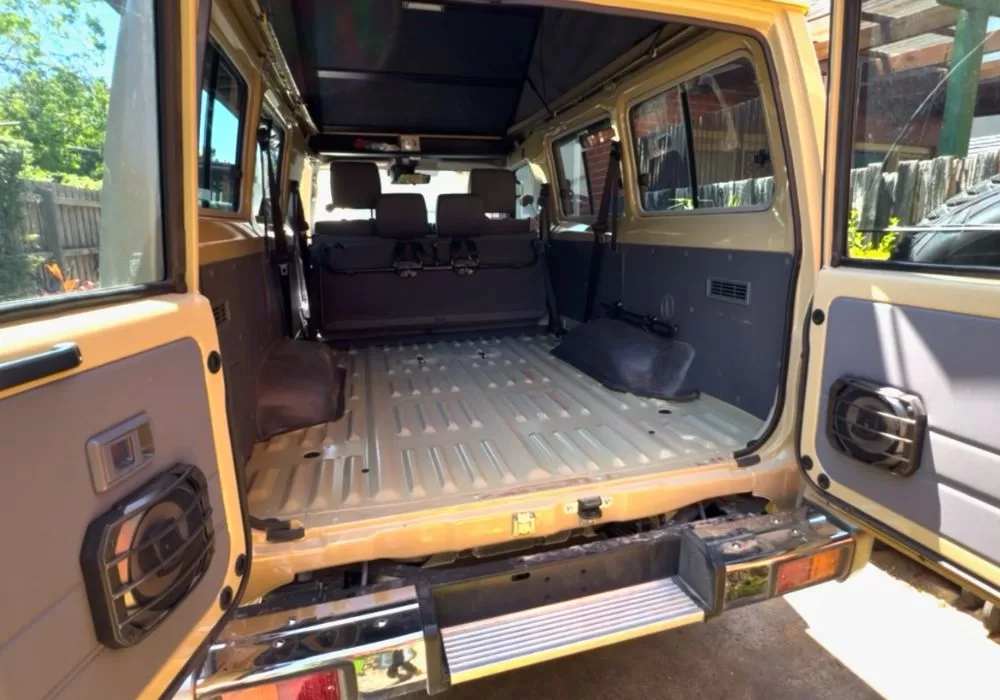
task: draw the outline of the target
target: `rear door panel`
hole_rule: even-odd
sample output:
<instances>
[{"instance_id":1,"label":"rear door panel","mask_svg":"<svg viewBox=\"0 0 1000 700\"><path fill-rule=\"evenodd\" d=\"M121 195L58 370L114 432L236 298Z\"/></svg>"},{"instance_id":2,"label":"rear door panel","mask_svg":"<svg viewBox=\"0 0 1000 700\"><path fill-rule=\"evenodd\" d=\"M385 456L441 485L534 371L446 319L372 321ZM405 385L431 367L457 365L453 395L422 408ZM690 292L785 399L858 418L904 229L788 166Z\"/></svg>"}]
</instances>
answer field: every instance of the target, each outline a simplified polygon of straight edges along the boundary
<instances>
[{"instance_id":1,"label":"rear door panel","mask_svg":"<svg viewBox=\"0 0 1000 700\"><path fill-rule=\"evenodd\" d=\"M5 438L0 447L5 483L0 495L5 572L0 581L4 613L0 620L0 638L7 640L0 652L0 676L9 697L137 697L147 693L158 694L177 674L221 616L220 590L239 590L236 559L246 554L241 513L226 423L223 376L208 369L208 357L217 347L214 322L207 299L188 294L163 296L0 329L2 360L26 356L59 342L76 341L83 361L78 369L0 394L0 420ZM214 551L206 572L187 597L138 645L124 649L108 649L97 640L81 567L81 544L89 523L157 474L177 463L196 465L205 476L214 529ZM155 456L100 494L95 491L86 448L89 439L142 412L149 417ZM226 514L236 514L235 529L227 523Z\"/></svg>"},{"instance_id":2,"label":"rear door panel","mask_svg":"<svg viewBox=\"0 0 1000 700\"><path fill-rule=\"evenodd\" d=\"M99 289L37 299L26 293L0 305L0 364L25 360L64 342L77 344L80 365L28 381L6 381L0 393L0 558L0 696L14 698L156 698L168 690L236 604L250 565L243 511L229 436L218 337L210 303L198 293L197 139L198 135L197 16L206 3L132 2L107 6L120 15L111 92L108 121L129 129L109 129L103 148L107 169L100 198L100 278L92 281ZM168 490L149 491L177 470L187 475ZM103 623L102 605L116 611L116 624ZM149 52L156 50L155 92L144 88L155 78ZM132 139L144 126L153 131Z\"/></svg>"},{"instance_id":3,"label":"rear door panel","mask_svg":"<svg viewBox=\"0 0 1000 700\"><path fill-rule=\"evenodd\" d=\"M908 22L919 15L928 29L913 42L939 40L947 51L927 65L929 53L911 52L896 62L880 64L876 58L893 43L880 21L891 31L894 18L876 1L846 0L832 4L822 247L808 332L808 358L800 452L805 475L821 496L903 550L987 597L1000 599L1000 399L1000 269L964 255L960 245L952 256L927 257L928 246L909 245L908 236L960 236L961 218L948 219L941 202L962 190L958 182L981 180L974 160L948 146L959 122L939 118L952 86L945 80L915 81L913 70L949 72L950 50L958 51L956 16L945 4L902 8ZM851 442L876 456L869 459L846 453L834 427L831 397L834 382L849 376L915 396L926 416L916 469L906 476L892 471L906 438L905 422L863 409L855 394L846 410L852 411ZM926 176L945 168L956 175L933 191L925 184L910 208L896 206L910 195L904 172L916 168ZM867 238L875 244L888 234L898 240L885 255L865 247ZM868 191L861 175L878 179ZM973 119L967 109L960 118Z\"/></svg>"},{"instance_id":4,"label":"rear door panel","mask_svg":"<svg viewBox=\"0 0 1000 700\"><path fill-rule=\"evenodd\" d=\"M890 529L987 580L993 580L1000 560L1000 494L1000 433L995 426L1000 410L1000 364L991 348L1000 348L1000 287L988 280L964 280L903 272L833 269L821 272L814 308L825 310L826 322L812 327L810 376L806 405L818 409L807 417L805 455L814 455L821 469L808 472L815 479L821 472L830 479L829 494L867 513ZM831 385L843 376L856 376L918 395L927 410L927 428L920 466L910 477L900 477L855 460L836 449L828 436Z\"/></svg>"}]
</instances>

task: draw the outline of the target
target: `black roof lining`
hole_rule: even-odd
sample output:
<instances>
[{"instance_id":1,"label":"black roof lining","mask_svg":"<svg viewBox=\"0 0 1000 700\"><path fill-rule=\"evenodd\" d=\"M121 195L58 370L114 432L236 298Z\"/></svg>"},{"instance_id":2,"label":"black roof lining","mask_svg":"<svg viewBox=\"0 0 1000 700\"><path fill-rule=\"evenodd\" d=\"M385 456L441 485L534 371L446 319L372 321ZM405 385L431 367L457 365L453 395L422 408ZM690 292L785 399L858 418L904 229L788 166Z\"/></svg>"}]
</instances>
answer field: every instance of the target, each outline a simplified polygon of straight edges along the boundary
<instances>
[{"instance_id":1,"label":"black roof lining","mask_svg":"<svg viewBox=\"0 0 1000 700\"><path fill-rule=\"evenodd\" d=\"M513 5L428 2L441 11L408 9L404 0L322 3L311 0L269 0L273 27L309 112L320 130L380 133L420 133L503 136L515 124L545 108L637 44L653 40L665 25L657 20L633 16L599 14L582 10Z\"/></svg>"}]
</instances>

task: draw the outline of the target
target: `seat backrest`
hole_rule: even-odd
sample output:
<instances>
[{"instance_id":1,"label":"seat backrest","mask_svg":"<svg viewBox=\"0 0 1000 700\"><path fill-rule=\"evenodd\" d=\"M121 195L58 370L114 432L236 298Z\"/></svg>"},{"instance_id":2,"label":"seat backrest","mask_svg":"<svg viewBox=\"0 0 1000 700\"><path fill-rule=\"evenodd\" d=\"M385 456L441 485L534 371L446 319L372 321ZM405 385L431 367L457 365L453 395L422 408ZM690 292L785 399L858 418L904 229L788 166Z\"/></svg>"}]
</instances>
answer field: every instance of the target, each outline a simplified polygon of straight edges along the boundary
<instances>
[{"instance_id":1,"label":"seat backrest","mask_svg":"<svg viewBox=\"0 0 1000 700\"><path fill-rule=\"evenodd\" d=\"M528 233L532 230L530 219L514 219L516 199L516 177L512 171L504 169L494 169L478 168L470 170L469 183L469 191L483 200L485 213L490 215L483 233L489 235Z\"/></svg>"},{"instance_id":2,"label":"seat backrest","mask_svg":"<svg viewBox=\"0 0 1000 700\"><path fill-rule=\"evenodd\" d=\"M439 238L462 238L477 237L483 234L486 228L487 221L483 201L480 196L471 194L442 194L437 197L437 230Z\"/></svg>"},{"instance_id":3,"label":"seat backrest","mask_svg":"<svg viewBox=\"0 0 1000 700\"><path fill-rule=\"evenodd\" d=\"M425 201L422 195L415 193L395 193L380 195L375 210L375 230L378 238L399 239L416 239L426 237L430 234Z\"/></svg>"},{"instance_id":4,"label":"seat backrest","mask_svg":"<svg viewBox=\"0 0 1000 700\"><path fill-rule=\"evenodd\" d=\"M371 212L375 210L381 195L381 185L376 163L368 161L335 161L330 164L331 201L334 207L344 209L365 210L369 212L369 219L341 221L325 221L317 222L314 227L314 235L321 236L352 237L373 235L374 230Z\"/></svg>"},{"instance_id":5,"label":"seat backrest","mask_svg":"<svg viewBox=\"0 0 1000 700\"><path fill-rule=\"evenodd\" d=\"M485 212L489 214L500 214L513 218L515 210L516 198L516 177L512 171L504 169L475 168L470 171L469 180L469 193L482 198Z\"/></svg>"}]
</instances>

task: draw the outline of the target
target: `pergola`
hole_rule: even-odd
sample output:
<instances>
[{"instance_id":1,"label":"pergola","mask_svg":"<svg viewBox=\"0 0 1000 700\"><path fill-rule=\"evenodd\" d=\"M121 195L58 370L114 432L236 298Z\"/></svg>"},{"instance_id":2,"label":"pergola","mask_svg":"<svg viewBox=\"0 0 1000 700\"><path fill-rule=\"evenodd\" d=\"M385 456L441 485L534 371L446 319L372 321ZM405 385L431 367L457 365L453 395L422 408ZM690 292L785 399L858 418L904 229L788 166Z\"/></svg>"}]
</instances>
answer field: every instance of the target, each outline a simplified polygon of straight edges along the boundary
<instances>
[{"instance_id":1,"label":"pergola","mask_svg":"<svg viewBox=\"0 0 1000 700\"><path fill-rule=\"evenodd\" d=\"M1000 0L868 0L863 6L859 45L869 60L868 80L906 72L928 76L927 68L940 67L939 78L929 87L934 88L943 80L946 84L944 107L937 143L937 155L965 155L968 150L977 104L981 110L994 108L992 98L984 105L979 98L979 85L1000 77L1000 32L988 30L991 15L1000 17ZM817 55L824 69L829 57L829 16L830 0L812 2L808 18ZM995 112L1000 113L999 102Z\"/></svg>"}]
</instances>

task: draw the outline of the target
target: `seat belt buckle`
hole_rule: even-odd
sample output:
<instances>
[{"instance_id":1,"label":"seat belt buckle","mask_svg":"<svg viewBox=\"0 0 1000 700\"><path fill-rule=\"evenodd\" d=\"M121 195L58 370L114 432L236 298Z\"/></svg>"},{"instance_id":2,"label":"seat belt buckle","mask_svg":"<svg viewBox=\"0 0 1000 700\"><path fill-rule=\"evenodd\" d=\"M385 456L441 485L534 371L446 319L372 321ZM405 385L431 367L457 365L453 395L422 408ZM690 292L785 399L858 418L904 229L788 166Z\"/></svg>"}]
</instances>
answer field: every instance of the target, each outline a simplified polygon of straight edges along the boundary
<instances>
[{"instance_id":1,"label":"seat belt buckle","mask_svg":"<svg viewBox=\"0 0 1000 700\"><path fill-rule=\"evenodd\" d=\"M279 274L284 277L289 275L289 263L279 263L278 266Z\"/></svg>"}]
</instances>

